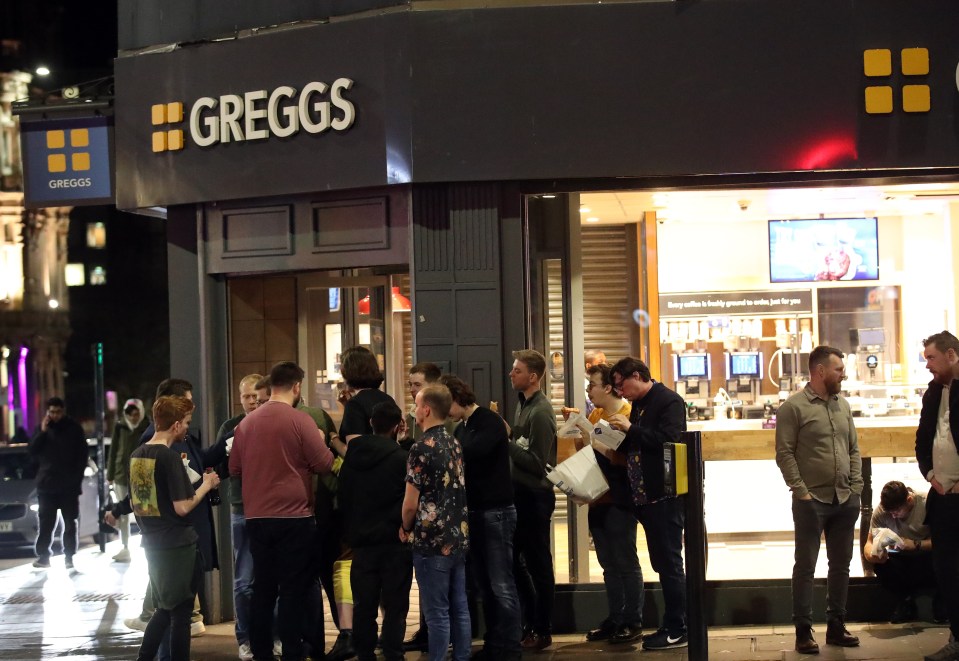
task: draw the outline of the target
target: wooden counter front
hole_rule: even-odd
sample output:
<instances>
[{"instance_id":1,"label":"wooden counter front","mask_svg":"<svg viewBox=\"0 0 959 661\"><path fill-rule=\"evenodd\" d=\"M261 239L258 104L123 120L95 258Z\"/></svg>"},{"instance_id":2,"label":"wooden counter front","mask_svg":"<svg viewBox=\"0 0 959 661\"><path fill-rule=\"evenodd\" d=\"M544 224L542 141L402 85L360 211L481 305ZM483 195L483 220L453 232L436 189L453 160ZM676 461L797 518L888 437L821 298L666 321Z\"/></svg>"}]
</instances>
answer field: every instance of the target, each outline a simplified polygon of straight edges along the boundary
<instances>
[{"instance_id":1,"label":"wooden counter front","mask_svg":"<svg viewBox=\"0 0 959 661\"><path fill-rule=\"evenodd\" d=\"M730 429L726 430L702 430L703 458L707 461L750 460L764 460L775 459L775 429ZM857 427L858 443L862 457L914 457L916 427L867 426Z\"/></svg>"}]
</instances>

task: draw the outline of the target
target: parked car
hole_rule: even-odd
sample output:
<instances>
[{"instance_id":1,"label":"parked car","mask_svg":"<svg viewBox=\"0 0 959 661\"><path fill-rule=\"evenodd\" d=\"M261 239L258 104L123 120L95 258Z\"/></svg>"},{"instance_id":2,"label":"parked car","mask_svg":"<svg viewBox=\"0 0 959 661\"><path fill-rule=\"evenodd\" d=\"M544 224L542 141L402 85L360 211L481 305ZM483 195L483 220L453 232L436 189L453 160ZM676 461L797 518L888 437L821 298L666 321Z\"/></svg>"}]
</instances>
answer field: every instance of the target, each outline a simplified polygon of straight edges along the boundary
<instances>
[{"instance_id":1,"label":"parked car","mask_svg":"<svg viewBox=\"0 0 959 661\"><path fill-rule=\"evenodd\" d=\"M27 444L0 445L0 546L34 546L38 532L38 504L35 483L37 463L29 453ZM96 442L92 441L88 465L85 469L80 499L78 533L81 541L92 536L96 542L100 533L99 518L99 500L97 482L97 465L93 459L96 455ZM61 517L57 524L54 537L59 540L63 525Z\"/></svg>"}]
</instances>

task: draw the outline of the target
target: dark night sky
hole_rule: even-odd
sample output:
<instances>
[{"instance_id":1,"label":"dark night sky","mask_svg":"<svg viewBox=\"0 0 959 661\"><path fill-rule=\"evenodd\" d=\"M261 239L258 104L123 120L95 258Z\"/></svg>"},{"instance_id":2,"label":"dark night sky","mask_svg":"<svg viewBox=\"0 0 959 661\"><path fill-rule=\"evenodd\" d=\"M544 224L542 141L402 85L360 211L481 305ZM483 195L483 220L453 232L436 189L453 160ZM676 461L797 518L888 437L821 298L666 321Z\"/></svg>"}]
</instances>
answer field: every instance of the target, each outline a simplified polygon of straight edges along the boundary
<instances>
[{"instance_id":1,"label":"dark night sky","mask_svg":"<svg viewBox=\"0 0 959 661\"><path fill-rule=\"evenodd\" d=\"M4 43L0 64L2 70L20 69L32 72L40 64L45 64L53 72L47 79L35 79L35 83L49 91L104 76L112 75L112 59L116 56L117 42L117 12L115 0L84 2L72 0L3 0L0 4L0 38ZM18 51L11 50L8 40L21 42Z\"/></svg>"}]
</instances>

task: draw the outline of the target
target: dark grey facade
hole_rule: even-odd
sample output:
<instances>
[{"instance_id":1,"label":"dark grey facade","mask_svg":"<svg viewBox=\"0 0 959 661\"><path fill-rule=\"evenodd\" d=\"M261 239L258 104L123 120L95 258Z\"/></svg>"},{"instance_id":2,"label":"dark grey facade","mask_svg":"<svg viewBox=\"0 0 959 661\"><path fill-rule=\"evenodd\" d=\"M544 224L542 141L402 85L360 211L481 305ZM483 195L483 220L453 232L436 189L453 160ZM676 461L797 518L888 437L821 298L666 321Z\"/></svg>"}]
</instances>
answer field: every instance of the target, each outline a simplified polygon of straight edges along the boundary
<instances>
[{"instance_id":1,"label":"dark grey facade","mask_svg":"<svg viewBox=\"0 0 959 661\"><path fill-rule=\"evenodd\" d=\"M120 45L129 52L116 61L117 205L123 209L168 206L172 372L201 385L201 407L211 421L228 417L226 277L246 274L407 265L413 283L414 351L416 360L432 360L474 382L480 401L513 402L506 378L510 350L536 344L540 332L531 311L531 256L545 245L562 257L573 196L560 196L543 224L530 226L526 194L583 190L955 177L959 171L959 92L956 80L959 45L951 0L857 2L853 0L649 2L420 11L403 3L286 3L279 9L253 2L232 3L229 21L211 12L223 2L196 2L183 14L157 20L161 2L130 2L120 4ZM307 132L302 126L350 117L324 92L299 105L309 82L330 86L342 78L353 82L343 95L355 111L347 128ZM874 79L864 74L863 59L867 49L889 49L894 63L890 75ZM897 63L900 50L917 46L929 51L929 73L908 76ZM894 103L889 113L866 112L865 89L876 85L892 88ZM929 87L929 111L906 111L901 92L906 85ZM182 103L182 116L174 108L155 122L155 106ZM156 43L178 44L162 53L137 51ZM220 138L202 147L191 133L191 115L203 141ZM285 134L295 114L301 130ZM382 13L367 11L384 4L399 5Z\"/></svg>"}]
</instances>

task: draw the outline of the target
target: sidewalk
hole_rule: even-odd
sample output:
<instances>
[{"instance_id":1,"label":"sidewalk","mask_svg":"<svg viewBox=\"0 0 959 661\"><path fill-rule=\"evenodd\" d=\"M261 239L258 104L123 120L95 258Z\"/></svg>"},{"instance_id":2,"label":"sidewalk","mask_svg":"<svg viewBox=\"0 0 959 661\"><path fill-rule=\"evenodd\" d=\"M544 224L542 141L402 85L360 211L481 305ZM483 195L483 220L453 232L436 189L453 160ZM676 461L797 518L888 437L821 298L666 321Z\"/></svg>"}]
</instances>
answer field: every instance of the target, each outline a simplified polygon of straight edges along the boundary
<instances>
[{"instance_id":1,"label":"sidewalk","mask_svg":"<svg viewBox=\"0 0 959 661\"><path fill-rule=\"evenodd\" d=\"M134 553L135 561L125 566L110 561L119 546L114 541L103 555L95 548L82 550L75 557L76 571L67 573L61 556L55 557L49 570L34 570L29 564L0 572L0 660L27 661L66 658L76 661L134 659L142 634L126 629L122 619L139 614L146 579L145 564L140 553ZM948 639L948 628L924 623L897 625L882 624L850 624L849 628L863 640L860 648L835 648L824 645L825 625L815 627L822 651L818 657L801 656L792 651L793 633L791 626L712 629L709 635L709 660L750 661L811 659L886 660L915 660L940 648ZM647 653L631 646L620 647L585 642L583 635L558 635L547 651L524 655L528 659L538 661L564 660L635 659L679 661L689 658L686 650ZM208 626L206 635L192 639L192 659L199 661L231 661L238 658L232 623ZM327 635L327 645L333 645L333 636ZM421 658L408 653L409 661Z\"/></svg>"}]
</instances>

